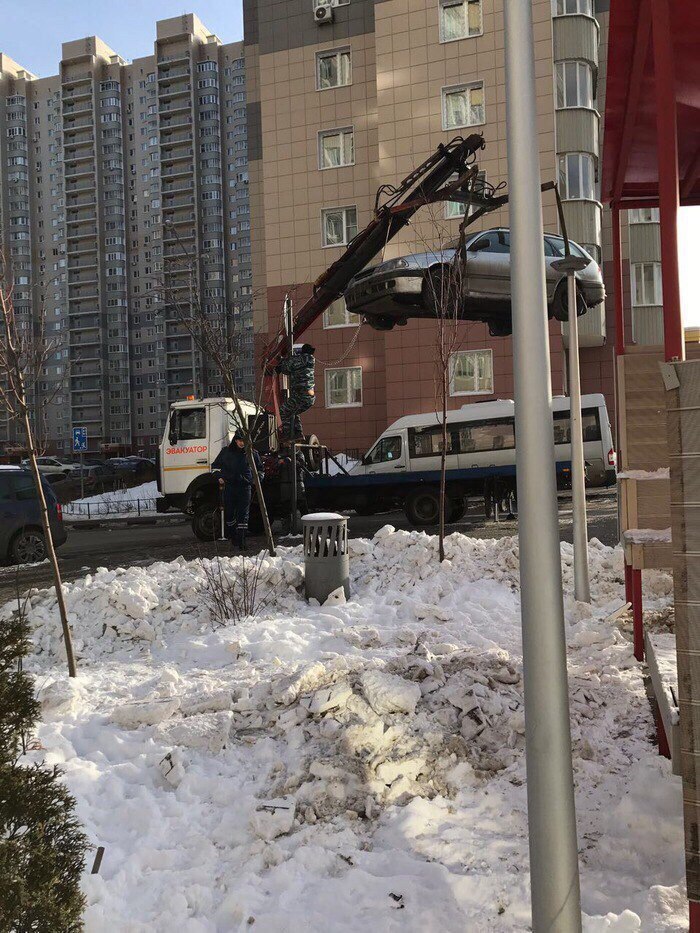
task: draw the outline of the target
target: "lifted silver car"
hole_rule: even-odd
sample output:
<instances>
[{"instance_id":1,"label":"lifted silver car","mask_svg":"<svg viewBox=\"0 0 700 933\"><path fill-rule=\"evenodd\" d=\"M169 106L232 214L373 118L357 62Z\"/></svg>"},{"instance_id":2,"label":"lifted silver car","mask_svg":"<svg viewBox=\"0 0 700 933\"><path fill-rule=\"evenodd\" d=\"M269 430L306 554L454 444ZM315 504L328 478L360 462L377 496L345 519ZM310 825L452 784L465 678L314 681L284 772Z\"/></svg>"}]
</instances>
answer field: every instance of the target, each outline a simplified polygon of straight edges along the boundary
<instances>
[{"instance_id":1,"label":"lifted silver car","mask_svg":"<svg viewBox=\"0 0 700 933\"><path fill-rule=\"evenodd\" d=\"M455 255L455 248L409 255L393 259L363 270L352 279L345 294L348 311L361 315L374 329L387 330L407 323L408 319L436 317L445 291L445 282ZM461 287L460 320L487 322L491 335L504 336L512 333L512 315L510 289L510 231L506 228L497 228L473 234L466 239L466 270ZM553 261L564 257L564 239L558 235L546 234L543 239L549 316L564 322L568 317L566 276L553 268ZM578 291L577 314L581 315L604 300L605 291L601 270L595 260L579 245L570 240L571 254L589 260L588 266L576 275Z\"/></svg>"}]
</instances>

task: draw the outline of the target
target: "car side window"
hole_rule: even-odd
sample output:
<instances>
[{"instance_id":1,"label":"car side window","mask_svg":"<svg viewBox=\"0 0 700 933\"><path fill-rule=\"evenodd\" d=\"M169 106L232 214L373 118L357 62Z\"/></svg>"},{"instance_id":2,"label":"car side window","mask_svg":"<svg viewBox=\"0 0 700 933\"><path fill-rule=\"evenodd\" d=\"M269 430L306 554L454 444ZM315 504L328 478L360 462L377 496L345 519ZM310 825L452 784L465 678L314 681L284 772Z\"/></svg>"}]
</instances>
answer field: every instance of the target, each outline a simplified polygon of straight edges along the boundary
<instances>
[{"instance_id":1,"label":"car side window","mask_svg":"<svg viewBox=\"0 0 700 933\"><path fill-rule=\"evenodd\" d=\"M482 252L491 251L491 242L490 237L487 235L476 240L470 247L470 251L475 252Z\"/></svg>"},{"instance_id":2,"label":"car side window","mask_svg":"<svg viewBox=\"0 0 700 933\"><path fill-rule=\"evenodd\" d=\"M179 440L192 440L202 438L206 436L206 410L203 408L186 409L178 412L177 425L177 436Z\"/></svg>"},{"instance_id":3,"label":"car side window","mask_svg":"<svg viewBox=\"0 0 700 933\"><path fill-rule=\"evenodd\" d=\"M10 479L11 485L14 493L14 497L19 501L25 501L32 500L37 498L33 477L28 475L18 473L12 475Z\"/></svg>"},{"instance_id":4,"label":"car side window","mask_svg":"<svg viewBox=\"0 0 700 933\"><path fill-rule=\"evenodd\" d=\"M401 457L402 442L400 436L383 438L375 447L371 453L370 460L370 464L375 464L397 460Z\"/></svg>"}]
</instances>

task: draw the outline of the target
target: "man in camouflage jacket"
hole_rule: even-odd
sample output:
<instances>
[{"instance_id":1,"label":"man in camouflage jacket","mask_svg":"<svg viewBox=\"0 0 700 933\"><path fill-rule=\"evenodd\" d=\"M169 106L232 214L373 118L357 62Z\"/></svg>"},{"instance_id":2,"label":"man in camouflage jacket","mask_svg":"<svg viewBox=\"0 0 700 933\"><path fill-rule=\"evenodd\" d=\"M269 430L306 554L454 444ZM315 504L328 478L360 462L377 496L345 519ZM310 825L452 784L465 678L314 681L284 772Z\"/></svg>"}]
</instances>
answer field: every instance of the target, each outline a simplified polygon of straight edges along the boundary
<instances>
[{"instance_id":1,"label":"man in camouflage jacket","mask_svg":"<svg viewBox=\"0 0 700 933\"><path fill-rule=\"evenodd\" d=\"M314 357L315 349L310 344L305 344L297 351L292 353L281 362L277 368L277 372L287 375L289 379L289 390L287 399L281 404L282 434L286 440L300 440L303 436L303 429L300 415L312 407L315 401L315 361Z\"/></svg>"}]
</instances>

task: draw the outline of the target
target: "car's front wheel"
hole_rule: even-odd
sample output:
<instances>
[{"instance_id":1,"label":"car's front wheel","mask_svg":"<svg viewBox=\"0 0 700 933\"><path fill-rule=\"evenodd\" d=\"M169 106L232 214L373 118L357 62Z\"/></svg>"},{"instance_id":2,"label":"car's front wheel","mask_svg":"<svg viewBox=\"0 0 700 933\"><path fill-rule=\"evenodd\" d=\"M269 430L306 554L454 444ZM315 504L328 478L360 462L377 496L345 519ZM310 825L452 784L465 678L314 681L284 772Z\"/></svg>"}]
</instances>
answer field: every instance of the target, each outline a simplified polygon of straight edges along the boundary
<instances>
[{"instance_id":1,"label":"car's front wheel","mask_svg":"<svg viewBox=\"0 0 700 933\"><path fill-rule=\"evenodd\" d=\"M18 533L12 541L11 550L11 556L14 563L20 564L37 563L43 561L47 555L47 550L46 543L43 532L38 529L24 529Z\"/></svg>"},{"instance_id":2,"label":"car's front wheel","mask_svg":"<svg viewBox=\"0 0 700 933\"><path fill-rule=\"evenodd\" d=\"M554 297L552 307L552 313L555 319L563 323L568 322L568 291L567 280L563 279L557 286ZM580 290L577 286L577 316L580 316L586 312L587 308Z\"/></svg>"}]
</instances>

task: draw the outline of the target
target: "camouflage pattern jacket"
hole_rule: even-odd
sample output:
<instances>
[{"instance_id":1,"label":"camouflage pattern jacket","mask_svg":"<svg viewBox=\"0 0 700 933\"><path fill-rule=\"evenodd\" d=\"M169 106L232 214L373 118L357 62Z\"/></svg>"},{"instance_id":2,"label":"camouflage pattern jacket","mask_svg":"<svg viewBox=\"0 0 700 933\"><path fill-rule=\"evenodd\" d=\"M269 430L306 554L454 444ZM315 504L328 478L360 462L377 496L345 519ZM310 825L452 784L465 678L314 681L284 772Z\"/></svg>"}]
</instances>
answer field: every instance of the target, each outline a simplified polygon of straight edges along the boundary
<instances>
[{"instance_id":1,"label":"camouflage pattern jacket","mask_svg":"<svg viewBox=\"0 0 700 933\"><path fill-rule=\"evenodd\" d=\"M315 360L312 354L296 352L287 357L277 366L277 371L288 376L290 381L290 395L307 395L312 394L315 386Z\"/></svg>"}]
</instances>

